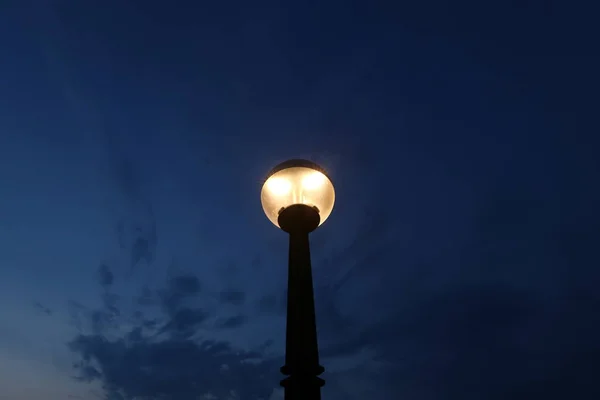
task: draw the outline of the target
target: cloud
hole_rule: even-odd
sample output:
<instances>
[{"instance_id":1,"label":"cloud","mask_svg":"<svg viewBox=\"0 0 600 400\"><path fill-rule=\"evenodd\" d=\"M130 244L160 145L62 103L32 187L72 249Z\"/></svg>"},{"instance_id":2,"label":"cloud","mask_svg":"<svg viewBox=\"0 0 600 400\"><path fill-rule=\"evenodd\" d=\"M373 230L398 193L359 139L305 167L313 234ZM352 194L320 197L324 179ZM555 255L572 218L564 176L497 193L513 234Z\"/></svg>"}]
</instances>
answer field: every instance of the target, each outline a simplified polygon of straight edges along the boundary
<instances>
[{"instance_id":1,"label":"cloud","mask_svg":"<svg viewBox=\"0 0 600 400\"><path fill-rule=\"evenodd\" d=\"M71 324L79 331L85 330L85 325L88 321L89 315L89 309L78 302L73 300L69 300L67 304L67 311L69 315L69 319Z\"/></svg>"},{"instance_id":2,"label":"cloud","mask_svg":"<svg viewBox=\"0 0 600 400\"><path fill-rule=\"evenodd\" d=\"M283 361L281 357L266 356L262 353L271 343L267 343L256 352L235 348L227 341L211 340L201 337L206 322L212 317L209 311L194 303L201 291L201 284L198 278L190 273L170 277L162 289L154 291L147 288L143 291L144 305L158 306L149 309L162 315L150 318L138 309L134 311L134 318L124 319L116 296L104 292L100 308L89 309L71 301L73 312L79 319L81 329L79 334L69 342L69 349L78 357L74 365L77 380L101 385L106 400L161 399L196 400L207 396L219 399L268 399L281 377L278 370ZM222 329L237 329L245 323L246 317L240 314L221 321L217 326Z\"/></svg>"},{"instance_id":3,"label":"cloud","mask_svg":"<svg viewBox=\"0 0 600 400\"><path fill-rule=\"evenodd\" d=\"M34 306L36 309L44 314L49 316L53 313L51 309L45 306L39 302L35 302L34 305Z\"/></svg>"},{"instance_id":4,"label":"cloud","mask_svg":"<svg viewBox=\"0 0 600 400\"><path fill-rule=\"evenodd\" d=\"M228 329L233 329L238 328L245 324L247 319L246 316L242 315L235 315L237 316L230 317L218 323L217 325L219 328Z\"/></svg>"},{"instance_id":5,"label":"cloud","mask_svg":"<svg viewBox=\"0 0 600 400\"><path fill-rule=\"evenodd\" d=\"M201 292L201 283L197 276L190 274L180 274L169 278L164 288L157 291L154 291L147 287L142 287L142 294L136 299L137 305L148 306L159 306L166 316L166 321L159 327L155 333L157 335L167 334L169 337L181 339L190 339L210 316L210 314L207 310L197 306L194 301ZM144 328L151 329L158 326L158 322L156 318L148 320L141 318L137 318ZM144 315L140 313L140 317Z\"/></svg>"},{"instance_id":6,"label":"cloud","mask_svg":"<svg viewBox=\"0 0 600 400\"><path fill-rule=\"evenodd\" d=\"M131 263L132 267L139 263L140 261L144 260L149 263L151 262L153 258L150 248L150 239L142 236L139 236L135 238L131 247Z\"/></svg>"},{"instance_id":7,"label":"cloud","mask_svg":"<svg viewBox=\"0 0 600 400\"><path fill-rule=\"evenodd\" d=\"M186 275L180 275L170 278L165 289L160 292L160 296L163 306L168 312L172 312L180 307L185 300L195 297L200 293L201 288L201 284L199 280L195 275L188 274Z\"/></svg>"},{"instance_id":8,"label":"cloud","mask_svg":"<svg viewBox=\"0 0 600 400\"><path fill-rule=\"evenodd\" d=\"M160 300L153 291L153 290L146 286L141 287L141 292L135 299L136 304L140 306L153 306L158 304Z\"/></svg>"},{"instance_id":9,"label":"cloud","mask_svg":"<svg viewBox=\"0 0 600 400\"><path fill-rule=\"evenodd\" d=\"M210 314L204 310L197 308L195 309L184 307L173 312L170 316L170 318L164 326L159 330L157 334L167 333L174 337L187 339L194 335L199 327L206 321Z\"/></svg>"},{"instance_id":10,"label":"cloud","mask_svg":"<svg viewBox=\"0 0 600 400\"><path fill-rule=\"evenodd\" d=\"M596 398L600 393L590 372L600 368L600 346L592 337L600 334L600 318L592 310L600 306L600 302L591 303L583 311L576 301L552 303L543 302L527 290L517 289L504 285L482 285L449 287L445 290L414 299L414 303L399 310L380 323L338 337L338 342L322 349L321 354L325 367L331 369L338 358L349 357L342 364L349 365L364 350L374 351L372 356L355 367L357 378L351 383L364 387L352 389L354 393L379 387L381 393L389 390L407 397L461 399L526 399L533 395L550 399L563 398L568 392L581 398ZM328 385L336 386L339 391L348 389L347 372L342 365L342 370L333 370L327 377ZM374 364L380 365L376 370L369 372Z\"/></svg>"},{"instance_id":11,"label":"cloud","mask_svg":"<svg viewBox=\"0 0 600 400\"><path fill-rule=\"evenodd\" d=\"M269 295L264 295L259 298L257 305L258 311L266 313L278 313L285 312L285 299L278 298L278 296L274 294L267 294Z\"/></svg>"},{"instance_id":12,"label":"cloud","mask_svg":"<svg viewBox=\"0 0 600 400\"><path fill-rule=\"evenodd\" d=\"M114 281L114 276L112 272L109 267L105 264L101 264L98 269L98 277L100 285L104 287L108 287L112 285Z\"/></svg>"},{"instance_id":13,"label":"cloud","mask_svg":"<svg viewBox=\"0 0 600 400\"><path fill-rule=\"evenodd\" d=\"M229 344L223 342L205 341L199 343L189 340L171 339L155 342L138 338L135 342L124 339L109 340L99 335L80 335L69 343L71 350L80 355L81 361L75 365L79 374L78 379L90 382L99 382L103 388L107 399L120 398L128 400L139 399L170 399L195 400L209 393L219 399L228 399L234 391L240 399L268 399L274 388L274 374L277 370L275 360L262 359L260 354L232 349ZM260 360L249 363L247 359ZM226 370L220 367L228 364Z\"/></svg>"},{"instance_id":14,"label":"cloud","mask_svg":"<svg viewBox=\"0 0 600 400\"><path fill-rule=\"evenodd\" d=\"M325 368L341 357L356 358L361 352L372 351L372 356L354 371L334 371L327 377L329 388L336 387L336 393L347 390L350 384L359 385L348 393L347 399L367 388L380 387L379 395L388 391L410 398L445 399L524 399L534 397L549 399L572 397L590 399L600 397L592 371L600 369L600 346L594 338L600 336L600 298L594 284L600 275L591 265L598 265L599 257L593 246L600 238L597 218L576 218L562 211L553 199L521 186L511 188L503 186L500 195L494 190L477 215L472 238L468 236L456 247L433 258L402 264L402 260L386 256L374 262L357 262L352 268L344 270L329 284L317 290L319 324L328 340L322 345L321 354ZM377 247L367 237L339 256L338 260L368 260ZM384 280L378 281L376 290L368 290L369 277L376 274L365 267L382 264L388 262ZM376 374L369 373L370 368L378 363ZM346 374L355 374L356 378L349 382ZM361 303L365 293L369 294L367 303ZM368 320L372 314L386 317ZM364 396L375 397L373 393L363 392Z\"/></svg>"},{"instance_id":15,"label":"cloud","mask_svg":"<svg viewBox=\"0 0 600 400\"><path fill-rule=\"evenodd\" d=\"M157 242L157 234L156 223L152 205L145 201L146 204L140 205L136 203L134 214L141 214L137 218L137 222L128 222L127 219L134 218L135 221L135 217L124 218L119 221L116 228L119 247L124 251L129 260L130 267L129 274L131 275L136 267L143 261L147 264L152 264L155 257Z\"/></svg>"},{"instance_id":16,"label":"cloud","mask_svg":"<svg viewBox=\"0 0 600 400\"><path fill-rule=\"evenodd\" d=\"M281 388L277 388L279 389L274 389L269 398L267 399L270 400L283 400L284 398L284 390Z\"/></svg>"},{"instance_id":17,"label":"cloud","mask_svg":"<svg viewBox=\"0 0 600 400\"><path fill-rule=\"evenodd\" d=\"M125 252L125 256L129 258L130 269L128 274L132 274L137 266L142 262L149 264L153 263L155 255L157 243L157 235L155 217L151 205L143 205L141 206L136 204L134 212L142 215L138 217L138 222L127 222L128 219L135 217L129 217L126 219L121 219L118 223L116 228L119 247Z\"/></svg>"},{"instance_id":18,"label":"cloud","mask_svg":"<svg viewBox=\"0 0 600 400\"><path fill-rule=\"evenodd\" d=\"M225 291L221 291L219 296L222 303L227 304L231 304L236 306L240 306L244 304L246 296L244 292L235 290L229 290Z\"/></svg>"}]
</instances>

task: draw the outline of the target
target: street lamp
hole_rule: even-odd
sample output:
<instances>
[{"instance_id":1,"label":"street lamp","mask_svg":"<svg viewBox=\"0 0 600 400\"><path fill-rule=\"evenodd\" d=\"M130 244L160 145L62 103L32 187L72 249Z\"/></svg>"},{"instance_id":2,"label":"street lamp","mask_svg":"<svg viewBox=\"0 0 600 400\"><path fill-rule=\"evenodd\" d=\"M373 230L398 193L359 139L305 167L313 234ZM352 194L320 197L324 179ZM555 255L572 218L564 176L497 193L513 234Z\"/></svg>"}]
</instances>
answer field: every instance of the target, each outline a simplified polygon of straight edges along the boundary
<instances>
[{"instance_id":1,"label":"street lamp","mask_svg":"<svg viewBox=\"0 0 600 400\"><path fill-rule=\"evenodd\" d=\"M321 400L320 390L326 381L318 377L325 370L319 363L309 242L309 233L326 221L334 206L335 194L332 182L318 165L306 160L289 160L278 165L269 173L261 191L261 202L265 213L272 223L289 234L289 250L285 365L280 370L287 377L280 382L285 391L285 400Z\"/></svg>"}]
</instances>

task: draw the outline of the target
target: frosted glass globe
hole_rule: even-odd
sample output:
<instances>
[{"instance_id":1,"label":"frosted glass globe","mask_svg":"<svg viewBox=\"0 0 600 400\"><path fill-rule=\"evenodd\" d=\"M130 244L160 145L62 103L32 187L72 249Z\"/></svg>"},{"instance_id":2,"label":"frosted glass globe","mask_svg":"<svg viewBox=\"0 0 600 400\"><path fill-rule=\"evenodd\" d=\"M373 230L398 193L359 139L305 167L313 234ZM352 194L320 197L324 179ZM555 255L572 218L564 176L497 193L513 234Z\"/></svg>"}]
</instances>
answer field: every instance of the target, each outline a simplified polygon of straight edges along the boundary
<instances>
[{"instance_id":1,"label":"frosted glass globe","mask_svg":"<svg viewBox=\"0 0 600 400\"><path fill-rule=\"evenodd\" d=\"M318 210L320 218L319 226L324 223L332 212L335 200L335 192L332 182L319 166L309 161L303 160L290 160L276 166L269 174L263 185L261 192L261 201L265 214L273 224L279 227L278 220L279 213L285 208L295 204L302 204L314 207Z\"/></svg>"}]
</instances>

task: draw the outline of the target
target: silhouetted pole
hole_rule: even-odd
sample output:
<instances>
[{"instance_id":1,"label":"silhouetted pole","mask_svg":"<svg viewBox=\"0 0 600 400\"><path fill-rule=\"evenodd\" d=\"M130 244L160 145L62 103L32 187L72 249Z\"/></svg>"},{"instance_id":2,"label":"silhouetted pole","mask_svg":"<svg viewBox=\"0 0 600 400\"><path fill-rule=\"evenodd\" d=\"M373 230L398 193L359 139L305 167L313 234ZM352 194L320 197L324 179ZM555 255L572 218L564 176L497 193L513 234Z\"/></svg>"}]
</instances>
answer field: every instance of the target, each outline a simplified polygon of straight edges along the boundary
<instances>
[{"instance_id":1,"label":"silhouetted pole","mask_svg":"<svg viewBox=\"0 0 600 400\"><path fill-rule=\"evenodd\" d=\"M281 381L285 394L285 400L321 400L321 387L325 384L324 380L318 377L324 370L319 361L315 312L309 241L309 234L319 226L320 219L319 212L310 206L302 204L294 204L281 211L278 218L280 228L289 234L289 254L288 277L287 310L286 345L285 365L281 369L281 373L289 376Z\"/></svg>"},{"instance_id":2,"label":"silhouetted pole","mask_svg":"<svg viewBox=\"0 0 600 400\"><path fill-rule=\"evenodd\" d=\"M285 400L321 400L321 388L325 382L318 376L325 371L319 362L309 242L309 234L326 221L332 212L335 201L335 192L333 184L322 168L311 161L298 159L292 159L279 164L269 173L261 189L261 203L265 214L272 223L290 235L289 248L286 343L285 365L280 370L287 377L280 382L285 390Z\"/></svg>"}]
</instances>

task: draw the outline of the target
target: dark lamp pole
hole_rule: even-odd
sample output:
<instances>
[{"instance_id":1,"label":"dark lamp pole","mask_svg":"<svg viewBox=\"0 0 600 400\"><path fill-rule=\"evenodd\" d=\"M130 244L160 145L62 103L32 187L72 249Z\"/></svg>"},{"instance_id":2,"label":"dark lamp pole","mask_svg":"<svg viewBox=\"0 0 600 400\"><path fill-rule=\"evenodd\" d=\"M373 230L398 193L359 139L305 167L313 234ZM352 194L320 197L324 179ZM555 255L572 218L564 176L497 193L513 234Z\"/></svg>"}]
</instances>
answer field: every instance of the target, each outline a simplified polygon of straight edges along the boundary
<instances>
[{"instance_id":1,"label":"dark lamp pole","mask_svg":"<svg viewBox=\"0 0 600 400\"><path fill-rule=\"evenodd\" d=\"M286 347L285 365L281 368L281 372L288 376L280 382L285 391L285 400L321 400L321 388L325 382L318 376L325 371L319 360L309 240L309 234L324 222L332 211L335 198L333 185L321 168L310 162L303 160L291 160L278 166L269 174L261 193L261 200L267 217L277 226L289 234L289 252L287 308Z\"/></svg>"}]
</instances>

